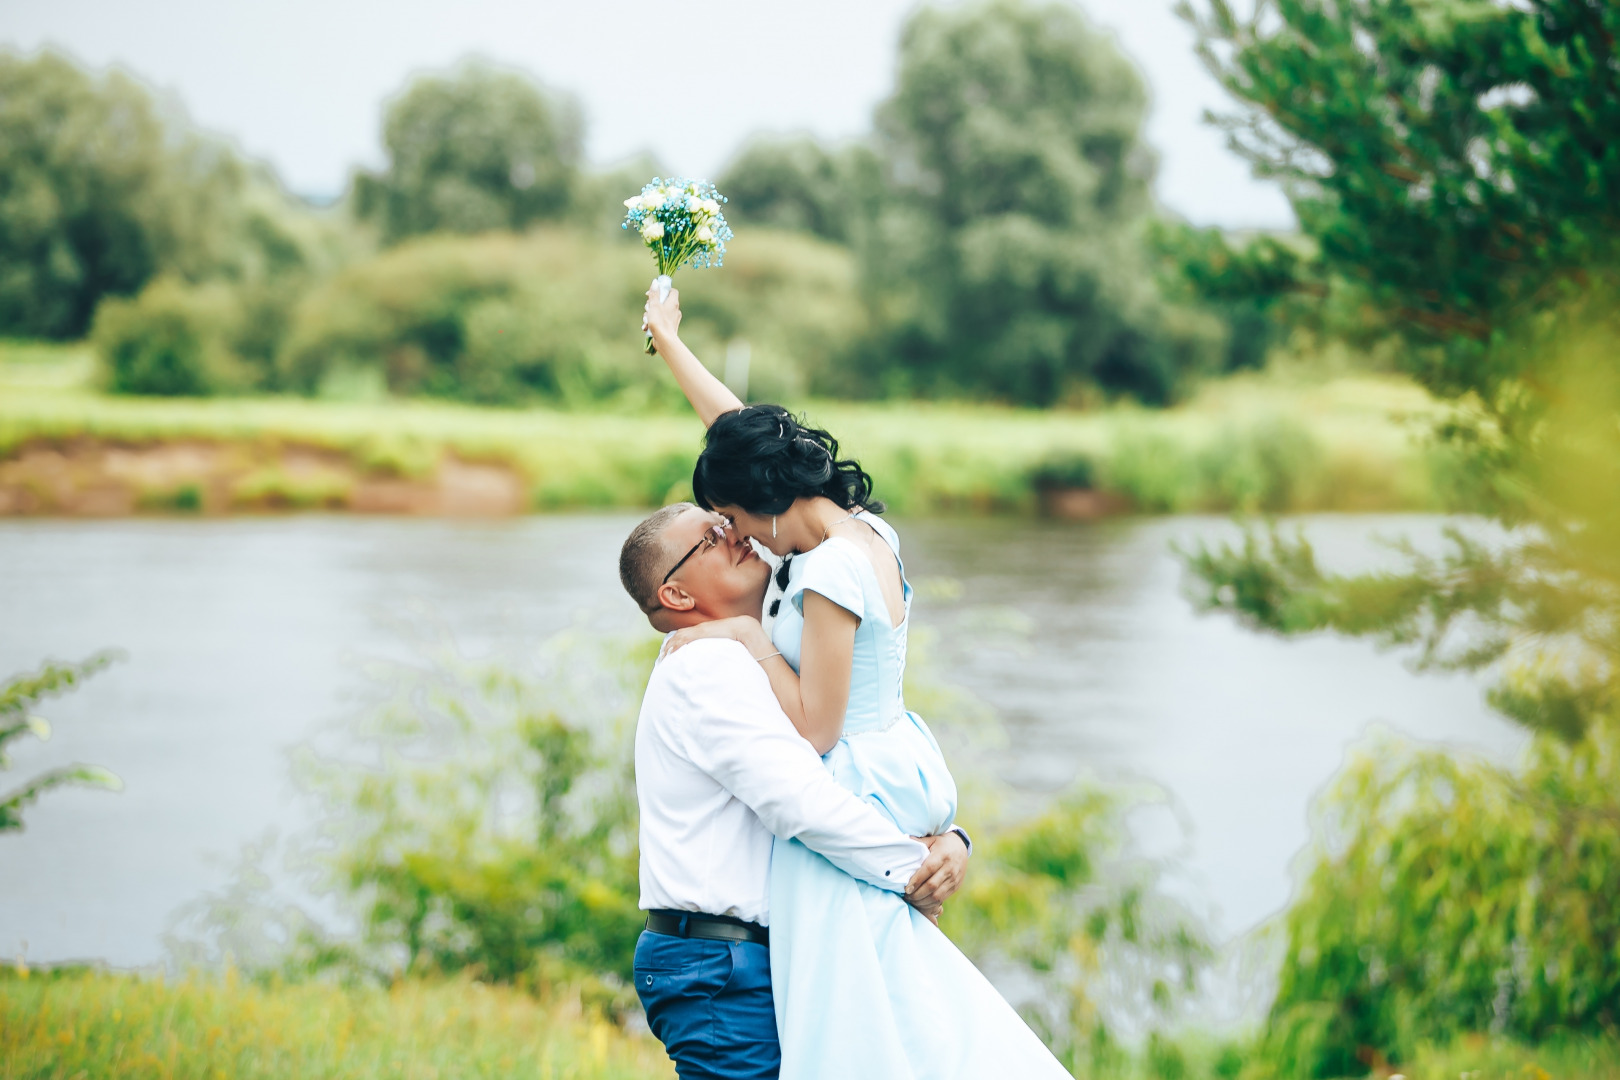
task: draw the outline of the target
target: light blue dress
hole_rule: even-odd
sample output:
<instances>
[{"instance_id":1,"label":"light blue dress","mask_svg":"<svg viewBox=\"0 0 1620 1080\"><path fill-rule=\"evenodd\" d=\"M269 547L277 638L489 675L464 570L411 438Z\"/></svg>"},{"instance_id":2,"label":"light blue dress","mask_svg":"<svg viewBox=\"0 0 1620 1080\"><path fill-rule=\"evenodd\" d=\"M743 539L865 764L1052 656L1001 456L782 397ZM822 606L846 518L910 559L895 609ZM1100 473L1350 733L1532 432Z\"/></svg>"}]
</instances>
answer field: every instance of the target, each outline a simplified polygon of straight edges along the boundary
<instances>
[{"instance_id":1,"label":"light blue dress","mask_svg":"<svg viewBox=\"0 0 1620 1080\"><path fill-rule=\"evenodd\" d=\"M781 1080L931 1080L1004 1077L1057 1078L1069 1075L1010 1006L953 944L899 895L858 882L797 841L777 840L773 849L770 902L772 984L782 1051ZM859 545L835 536L795 559L771 638L794 669L799 669L803 631L803 592L812 590L859 616L849 701L842 738L822 760L842 785L871 802L910 835L940 834L953 822L957 790L937 743L920 717L904 709L902 687L912 589L904 583L906 619L893 627L872 560ZM859 515L900 555L898 537L882 518L863 512Z\"/></svg>"}]
</instances>

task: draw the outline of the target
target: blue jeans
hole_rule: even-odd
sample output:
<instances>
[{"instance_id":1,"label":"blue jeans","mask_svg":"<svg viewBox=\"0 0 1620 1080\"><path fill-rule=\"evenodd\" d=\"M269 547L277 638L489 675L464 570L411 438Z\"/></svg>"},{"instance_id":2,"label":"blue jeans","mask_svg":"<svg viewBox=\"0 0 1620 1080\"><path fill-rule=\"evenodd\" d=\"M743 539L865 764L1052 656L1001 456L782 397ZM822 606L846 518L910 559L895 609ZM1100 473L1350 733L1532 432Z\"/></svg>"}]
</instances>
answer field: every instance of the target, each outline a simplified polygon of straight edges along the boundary
<instances>
[{"instance_id":1,"label":"blue jeans","mask_svg":"<svg viewBox=\"0 0 1620 1080\"><path fill-rule=\"evenodd\" d=\"M682 1080L775 1080L780 1070L780 1053L772 994L768 945L686 938L643 931L634 955L634 982L652 1033L663 1043Z\"/></svg>"}]
</instances>

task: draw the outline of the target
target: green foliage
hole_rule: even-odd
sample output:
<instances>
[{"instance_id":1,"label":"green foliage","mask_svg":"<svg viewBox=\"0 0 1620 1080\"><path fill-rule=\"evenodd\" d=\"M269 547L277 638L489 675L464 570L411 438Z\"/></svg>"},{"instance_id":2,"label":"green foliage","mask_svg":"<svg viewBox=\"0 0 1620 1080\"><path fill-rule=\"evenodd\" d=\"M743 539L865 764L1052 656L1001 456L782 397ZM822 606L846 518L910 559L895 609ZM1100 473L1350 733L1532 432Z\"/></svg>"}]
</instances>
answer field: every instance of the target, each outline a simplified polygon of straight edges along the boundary
<instances>
[{"instance_id":1,"label":"green foliage","mask_svg":"<svg viewBox=\"0 0 1620 1080\"><path fill-rule=\"evenodd\" d=\"M1163 888L1161 869L1132 849L1124 822L1125 798L1097 788L1078 788L1034 818L997 829L981 829L971 871L963 891L948 904L941 925L963 949L991 972L1011 965L1038 986L1023 1012L1043 1039L1070 1068L1105 1069L1121 1055L1109 1028L1121 1019L1166 1018L1177 996L1191 990L1213 954L1201 923Z\"/></svg>"},{"instance_id":2,"label":"green foliage","mask_svg":"<svg viewBox=\"0 0 1620 1080\"><path fill-rule=\"evenodd\" d=\"M1098 474L1097 463L1092 455L1080 453L1051 456L1039 464L1031 474L1030 483L1036 492L1067 488L1089 489L1096 486Z\"/></svg>"},{"instance_id":3,"label":"green foliage","mask_svg":"<svg viewBox=\"0 0 1620 1080\"><path fill-rule=\"evenodd\" d=\"M333 882L359 906L363 930L359 956L364 967L384 972L472 972L496 982L586 982L609 1007L624 1005L634 943L639 923L631 752L631 681L643 678L652 654L638 649L630 659L592 661L562 646L544 677L532 679L449 661L424 670L398 668L389 675L388 700L359 718L343 735L344 755L307 756L301 765L305 784L321 803L325 858ZM318 938L305 940L306 961L318 964L322 954Z\"/></svg>"},{"instance_id":4,"label":"green foliage","mask_svg":"<svg viewBox=\"0 0 1620 1080\"><path fill-rule=\"evenodd\" d=\"M726 213L736 222L764 225L781 229L805 231L831 241L848 244L858 240L881 200L883 184L883 161L872 147L859 142L833 151L811 138L757 139L745 146L717 183L729 200Z\"/></svg>"},{"instance_id":5,"label":"green foliage","mask_svg":"<svg viewBox=\"0 0 1620 1080\"><path fill-rule=\"evenodd\" d=\"M1614 1032L1620 1014L1620 730L1608 719L1575 745L1548 735L1536 737L1520 770L1386 745L1354 759L1319 808L1314 866L1287 917L1288 953L1261 1054L1279 1076L1342 1077L1378 1060L1411 1061L1423 1040L1444 1042L1466 1033L1488 1031L1534 1042L1560 1034Z\"/></svg>"},{"instance_id":6,"label":"green foliage","mask_svg":"<svg viewBox=\"0 0 1620 1080\"><path fill-rule=\"evenodd\" d=\"M1531 728L1578 739L1589 722L1620 704L1620 426L1620 375L1612 366L1609 339L1602 335L1571 345L1560 360L1542 365L1539 402L1518 422L1527 435L1506 439L1500 426L1484 430L1473 450L1476 482L1489 483L1499 518L1520 527L1505 535L1483 538L1448 529L1448 551L1431 558L1403 545L1404 569L1343 576L1321 569L1306 538L1248 535L1241 544L1198 549L1187 556L1199 604L1232 612L1260 628L1287 634L1327 629L1372 638L1387 646L1418 645L1424 667L1502 672L1489 700L1504 714Z\"/></svg>"},{"instance_id":7,"label":"green foliage","mask_svg":"<svg viewBox=\"0 0 1620 1080\"><path fill-rule=\"evenodd\" d=\"M1349 290L1366 333L1395 332L1412 344L1405 359L1427 386L1446 397L1473 390L1488 398L1538 359L1517 337L1523 326L1586 296L1590 274L1620 264L1614 211L1620 203L1620 159L1608 135L1620 125L1620 78L1612 59L1620 12L1602 0L1538 0L1516 5L1483 0L1392 0L1330 5L1308 0L1277 0L1242 18L1223 0L1213 0L1198 14L1181 5L1199 29L1203 58L1243 108L1221 121L1237 150L1283 184L1317 253L1309 260L1293 260L1267 240L1256 252L1228 256L1227 286L1247 275L1254 292ZM1239 273L1269 263L1266 273Z\"/></svg>"},{"instance_id":8,"label":"green foliage","mask_svg":"<svg viewBox=\"0 0 1620 1080\"><path fill-rule=\"evenodd\" d=\"M233 291L222 285L190 287L172 278L158 278L133 299L107 298L98 308L91 338L101 360L106 388L115 393L172 396L196 396L252 389L256 373L240 362L232 346L240 316Z\"/></svg>"},{"instance_id":9,"label":"green foliage","mask_svg":"<svg viewBox=\"0 0 1620 1080\"><path fill-rule=\"evenodd\" d=\"M863 267L885 332L876 373L884 389L984 393L1035 405L1083 401L1100 390L1161 404L1175 395L1187 373L1210 365L1220 334L1211 320L1163 302L1144 258L1142 236L1150 206L1151 154L1138 142L1147 96L1131 63L1072 6L1000 0L957 8L923 8L903 31L897 91L879 112L879 141L893 192L863 247Z\"/></svg>"},{"instance_id":10,"label":"green foliage","mask_svg":"<svg viewBox=\"0 0 1620 1080\"><path fill-rule=\"evenodd\" d=\"M495 234L474 238L435 237L412 242L350 267L314 290L297 310L279 361L280 377L288 387L312 393L343 372L378 368L390 391L513 404L540 398L576 406L609 397L622 405L671 398L673 391L639 352L635 318L651 275L646 254L626 245L609 245L573 229L553 226L521 237ZM753 346L753 385L762 392L793 392L836 366L862 331L863 319L849 256L838 248L804 237L757 230L732 246L724 273L683 279L684 335L703 354L719 359L728 340L745 337Z\"/></svg>"},{"instance_id":11,"label":"green foliage","mask_svg":"<svg viewBox=\"0 0 1620 1080\"><path fill-rule=\"evenodd\" d=\"M226 147L195 135L169 106L160 110L144 87L118 71L96 79L51 51L29 59L0 51L0 305L0 334L68 338L84 334L102 297L134 295L155 275L166 271L192 281L218 277L257 281L302 267L309 257L307 228L269 177L243 163Z\"/></svg>"},{"instance_id":12,"label":"green foliage","mask_svg":"<svg viewBox=\"0 0 1620 1080\"><path fill-rule=\"evenodd\" d=\"M1185 271L1206 297L1269 304L1342 339L1398 341L1400 361L1431 391L1456 403L1434 432L1451 457L1458 494L1498 529L1452 529L1438 557L1402 544L1400 569L1342 575L1320 567L1306 539L1249 533L1242 543L1187 553L1198 602L1281 634L1331 630L1417 650L1420 666L1495 672L1491 704L1535 733L1530 759L1518 773L1429 753L1358 761L1343 775L1326 809L1318 863L1287 919L1288 948L1279 995L1261 1044L1271 1076L1335 1076L1418 1054L1421 1043L1489 1029L1539 1041L1562 1031L1614 1031L1620 988L1615 724L1620 698L1620 448L1615 206L1620 205L1620 156L1605 133L1620 123L1620 79L1613 60L1620 8L1593 0L1434 0L1345 4L1277 0L1240 19L1224 0L1211 0L1198 24L1205 60L1244 108L1224 122L1235 146L1287 189L1311 248L1307 256L1269 240L1235 252L1213 234L1181 236Z\"/></svg>"},{"instance_id":13,"label":"green foliage","mask_svg":"<svg viewBox=\"0 0 1620 1080\"><path fill-rule=\"evenodd\" d=\"M1169 295L1202 304L1216 312L1228 326L1226 353L1220 369L1227 372L1261 367L1289 329L1309 323L1301 304L1288 302L1306 290L1299 282L1301 257L1294 247L1273 236L1259 236L1235 250L1218 229L1199 229L1179 222L1155 221L1148 230L1148 247L1160 264L1162 281Z\"/></svg>"},{"instance_id":14,"label":"green foliage","mask_svg":"<svg viewBox=\"0 0 1620 1080\"><path fill-rule=\"evenodd\" d=\"M382 137L390 163L382 175L359 174L355 180L354 205L360 218L377 221L388 243L435 231L463 233L523 229L537 221L561 217L568 211L579 170L583 131L578 105L571 99L544 90L523 75L470 61L446 75L417 78L388 108Z\"/></svg>"},{"instance_id":15,"label":"green foliage","mask_svg":"<svg viewBox=\"0 0 1620 1080\"><path fill-rule=\"evenodd\" d=\"M630 1035L587 1013L564 994L543 998L471 981L404 981L390 987L245 982L234 976L167 981L157 978L80 970L44 971L0 968L0 1074L10 1078L118 1077L122 1080L283 1080L288 1077L319 1077L325 1080L413 1080L427 1075L445 1080L556 1080L639 1080L674 1076L665 1053L650 1035Z\"/></svg>"},{"instance_id":16,"label":"green foliage","mask_svg":"<svg viewBox=\"0 0 1620 1080\"><path fill-rule=\"evenodd\" d=\"M48 663L35 673L15 676L0 686L0 770L10 769L11 764L6 745L29 734L42 741L50 737L51 728L48 722L31 711L40 701L69 691L119 658L117 653L103 651L79 663ZM123 784L115 775L98 766L75 764L48 771L32 778L18 788L0 795L0 833L23 830L22 809L50 790L72 784L120 790Z\"/></svg>"}]
</instances>

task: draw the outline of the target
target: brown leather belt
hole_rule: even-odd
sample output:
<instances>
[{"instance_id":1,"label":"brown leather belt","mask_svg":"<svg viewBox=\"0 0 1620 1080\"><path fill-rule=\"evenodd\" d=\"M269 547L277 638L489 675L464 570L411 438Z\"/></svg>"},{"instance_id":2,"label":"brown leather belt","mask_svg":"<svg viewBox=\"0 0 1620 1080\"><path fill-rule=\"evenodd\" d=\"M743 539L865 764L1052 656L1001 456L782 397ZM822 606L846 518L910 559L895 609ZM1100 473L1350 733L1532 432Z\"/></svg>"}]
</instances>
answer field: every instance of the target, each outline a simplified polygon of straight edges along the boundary
<instances>
[{"instance_id":1,"label":"brown leather belt","mask_svg":"<svg viewBox=\"0 0 1620 1080\"><path fill-rule=\"evenodd\" d=\"M679 937L730 941L769 945L769 929L757 924L732 917L671 910L653 910L647 914L646 928L650 932Z\"/></svg>"}]
</instances>

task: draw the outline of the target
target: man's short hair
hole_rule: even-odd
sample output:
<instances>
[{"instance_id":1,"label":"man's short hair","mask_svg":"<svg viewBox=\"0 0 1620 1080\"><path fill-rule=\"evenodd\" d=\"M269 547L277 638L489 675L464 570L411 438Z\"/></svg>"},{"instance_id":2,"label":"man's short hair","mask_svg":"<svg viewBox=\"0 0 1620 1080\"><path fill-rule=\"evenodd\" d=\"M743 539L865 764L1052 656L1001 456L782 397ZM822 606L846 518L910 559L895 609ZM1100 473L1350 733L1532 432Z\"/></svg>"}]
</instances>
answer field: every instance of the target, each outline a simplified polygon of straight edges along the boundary
<instances>
[{"instance_id":1,"label":"man's short hair","mask_svg":"<svg viewBox=\"0 0 1620 1080\"><path fill-rule=\"evenodd\" d=\"M682 502L660 508L634 528L622 546L619 563L621 584L645 614L651 615L658 610L657 592L661 584L660 578L668 571L669 552L664 541L664 533L675 518L686 511L697 508L692 502Z\"/></svg>"}]
</instances>

